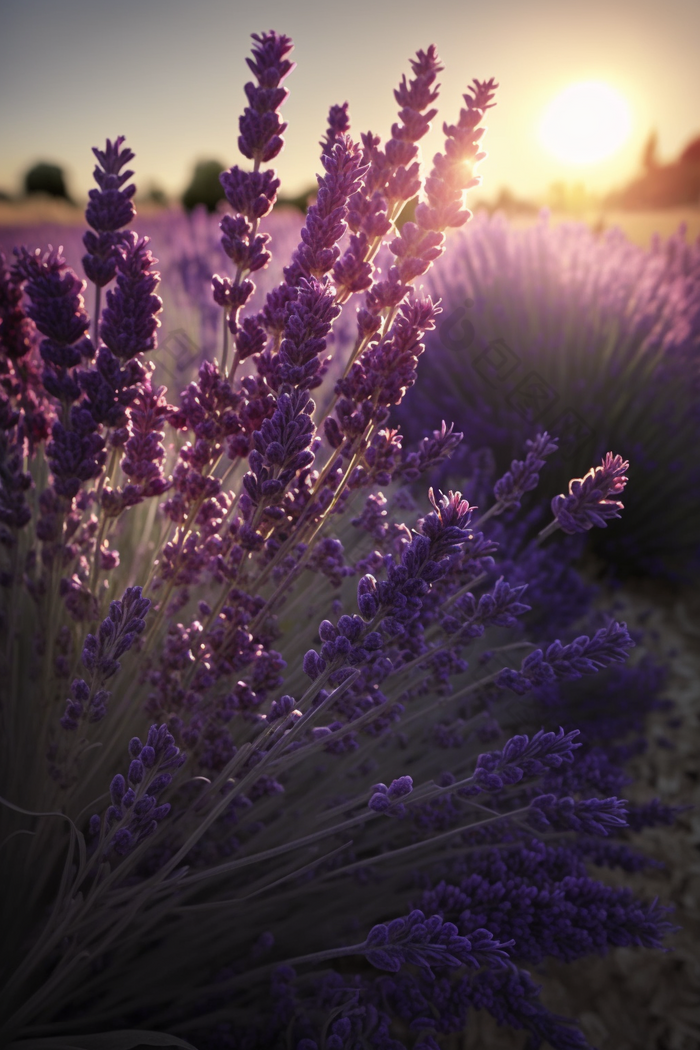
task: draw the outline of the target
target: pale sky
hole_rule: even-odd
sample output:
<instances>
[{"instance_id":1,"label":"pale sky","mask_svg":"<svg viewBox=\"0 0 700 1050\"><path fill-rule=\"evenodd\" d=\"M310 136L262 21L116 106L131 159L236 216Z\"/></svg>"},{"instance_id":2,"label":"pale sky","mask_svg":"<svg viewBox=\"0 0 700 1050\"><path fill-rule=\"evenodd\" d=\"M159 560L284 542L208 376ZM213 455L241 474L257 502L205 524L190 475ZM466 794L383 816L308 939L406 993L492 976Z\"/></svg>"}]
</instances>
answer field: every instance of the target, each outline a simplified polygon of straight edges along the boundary
<instances>
[{"instance_id":1,"label":"pale sky","mask_svg":"<svg viewBox=\"0 0 700 1050\"><path fill-rule=\"evenodd\" d=\"M240 160L236 145L251 32L273 28L294 38L297 68L286 81L291 93L282 113L289 123L285 151L276 162L285 195L293 195L312 183L329 104L349 100L353 133L371 130L385 138L396 115L392 92L416 50L435 42L446 69L441 76L440 119L455 120L463 93L471 79L494 76L500 83L497 107L488 114L485 147L490 157L480 166L485 197L507 186L519 196L542 196L555 180L582 181L595 192L621 184L636 172L643 144L652 128L658 131L661 160L672 160L700 127L700 0L485 0L469 3L459 0L355 0L342 4L334 0L259 0L245 4L232 0L31 0L0 0L0 189L18 192L24 170L41 158L64 166L72 193L80 200L91 184L92 147L123 133L136 154L137 183L143 191L153 182L173 194L182 192L197 159L217 158L228 166ZM537 132L547 104L573 82L599 79L617 90L629 103L633 127L627 144L611 158L582 168L545 157ZM437 120L423 149L428 160L441 144L440 124Z\"/></svg>"}]
</instances>

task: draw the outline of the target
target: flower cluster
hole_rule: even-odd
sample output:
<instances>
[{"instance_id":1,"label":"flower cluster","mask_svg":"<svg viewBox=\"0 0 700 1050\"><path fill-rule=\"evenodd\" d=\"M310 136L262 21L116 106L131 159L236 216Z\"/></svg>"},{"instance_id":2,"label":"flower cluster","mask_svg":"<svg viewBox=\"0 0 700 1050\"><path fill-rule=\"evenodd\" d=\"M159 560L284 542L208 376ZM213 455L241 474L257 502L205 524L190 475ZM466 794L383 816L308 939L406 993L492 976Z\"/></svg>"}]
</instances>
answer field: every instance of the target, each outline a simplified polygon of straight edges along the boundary
<instances>
[{"instance_id":1,"label":"flower cluster","mask_svg":"<svg viewBox=\"0 0 700 1050\"><path fill-rule=\"evenodd\" d=\"M466 964L475 967L502 964L507 957L505 950L509 945L501 945L493 940L491 933L485 929L475 930L470 937L460 936L457 929L452 923L443 921L438 914L426 920L421 910L414 910L404 919L399 917L388 924L379 924L370 930L365 945L365 953L369 962L377 968L397 973L407 964L417 966L426 970L429 976L433 976L432 966L436 969L458 969Z\"/></svg>"},{"instance_id":2,"label":"flower cluster","mask_svg":"<svg viewBox=\"0 0 700 1050\"><path fill-rule=\"evenodd\" d=\"M571 480L568 496L559 495L552 500L552 511L559 526L569 534L589 530L595 526L606 527L608 519L619 517L623 506L620 501L608 499L612 495L619 495L624 489L627 479L624 473L629 464L619 456L608 453L599 468L591 469L584 478Z\"/></svg>"},{"instance_id":3,"label":"flower cluster","mask_svg":"<svg viewBox=\"0 0 700 1050\"><path fill-rule=\"evenodd\" d=\"M668 928L664 910L592 875L594 863L635 871L645 863L627 836L676 815L660 801L622 802L630 782L623 767L663 682L651 663L625 664L634 640L623 622L595 619L589 587L573 567L582 534L618 515L627 462L612 454L549 504L554 519L546 526L535 492L559 445L545 430L524 438L500 479L493 450L470 448L459 491L438 483L464 436L445 421L409 442L390 417L412 384L441 307L414 286L447 248L446 230L464 225L495 82L474 81L425 178L417 146L437 113L439 58L434 47L418 52L394 94L400 111L385 144L371 131L352 141L347 103L330 109L316 197L301 228L289 229L287 265L275 269L261 219L271 222L279 181L270 163L282 149L291 42L284 34L255 34L238 147L251 168L233 167L220 177L231 211L219 216L221 242L199 261L219 314L219 346L207 340L183 367L155 347L161 304L149 241L133 230L131 154L120 138L98 151L82 266L95 291L92 320L84 303L85 284L60 251L17 250L15 265L0 264L0 513L4 626L0 791L4 953L0 1021L2 1045L59 1040L90 1046L108 1030L114 1045L161 1042L206 1050L437 1049L466 1027L475 1008L558 1048L586 1046L579 1030L544 1007L526 967L549 958L568 961L621 944L659 947ZM418 195L414 221L396 224L405 204ZM177 387L167 395L159 378L169 372ZM231 276L213 273L228 258Z\"/></svg>"}]
</instances>

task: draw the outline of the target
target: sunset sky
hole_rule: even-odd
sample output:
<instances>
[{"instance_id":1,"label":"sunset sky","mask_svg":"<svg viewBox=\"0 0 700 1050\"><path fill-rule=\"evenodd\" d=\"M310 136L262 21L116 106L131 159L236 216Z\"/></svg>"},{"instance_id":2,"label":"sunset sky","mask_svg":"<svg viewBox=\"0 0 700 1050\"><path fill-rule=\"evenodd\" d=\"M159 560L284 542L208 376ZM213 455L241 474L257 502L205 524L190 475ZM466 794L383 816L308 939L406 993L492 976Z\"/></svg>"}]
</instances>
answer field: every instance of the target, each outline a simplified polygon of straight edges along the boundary
<instances>
[{"instance_id":1,"label":"sunset sky","mask_svg":"<svg viewBox=\"0 0 700 1050\"><path fill-rule=\"evenodd\" d=\"M154 183L173 194L183 191L196 159L217 158L228 166L240 160L235 143L251 32L272 28L293 36L298 67L286 82L292 94L282 110L289 125L286 149L276 163L286 195L294 195L311 183L329 104L349 100L354 134L370 129L385 137L396 114L392 91L415 51L434 41L446 68L441 77L440 119L455 120L462 93L472 78L496 77L500 84L497 107L489 113L485 147L490 156L481 166L486 197L507 186L519 196L542 197L553 181L583 182L594 192L620 185L636 172L643 143L652 129L658 130L660 159L671 160L700 129L700 2L693 0L586 0L489 0L480 4L451 0L352 0L351 4L327 0L234 2L217 0L65 0L0 0L0 189L17 193L24 170L41 158L64 166L72 193L81 198L91 183L91 146L122 133L137 155L135 166L141 190ZM582 164L554 158L542 146L540 128L546 108L568 87L582 81L603 82L628 104L630 128L626 143L606 159ZM429 158L442 141L437 121L423 150Z\"/></svg>"}]
</instances>

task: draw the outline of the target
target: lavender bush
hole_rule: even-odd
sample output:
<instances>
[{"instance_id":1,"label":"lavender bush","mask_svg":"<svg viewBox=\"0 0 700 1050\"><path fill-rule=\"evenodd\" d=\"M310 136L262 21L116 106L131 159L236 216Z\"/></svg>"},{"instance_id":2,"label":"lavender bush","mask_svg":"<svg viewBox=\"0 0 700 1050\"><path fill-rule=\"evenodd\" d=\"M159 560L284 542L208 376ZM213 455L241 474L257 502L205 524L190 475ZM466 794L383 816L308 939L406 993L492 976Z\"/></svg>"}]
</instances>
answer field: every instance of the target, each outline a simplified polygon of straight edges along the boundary
<instances>
[{"instance_id":1,"label":"lavender bush","mask_svg":"<svg viewBox=\"0 0 700 1050\"><path fill-rule=\"evenodd\" d=\"M611 447L623 447L634 463L624 523L590 535L594 549L618 571L682 578L700 569L700 525L694 493L700 481L697 457L690 453L700 438L698 359L700 352L700 243L686 244L683 232L646 250L631 244L618 229L598 235L583 224L549 225L546 218L529 229L517 230L498 216L489 220L481 217L456 237L448 258L437 264L427 284L443 296L443 314L436 330L428 336L426 363L416 388L395 413L407 436L418 440L425 422L436 426L445 415L455 420L472 448L491 447L502 471L527 439L545 427L561 439L561 450L552 466L553 483L565 487L571 474L582 474ZM465 446L443 474L459 477Z\"/></svg>"},{"instance_id":2,"label":"lavender bush","mask_svg":"<svg viewBox=\"0 0 700 1050\"><path fill-rule=\"evenodd\" d=\"M625 670L633 640L624 623L595 619L589 590L570 565L581 535L619 515L628 463L612 452L551 502L548 525L520 508L558 444L542 431L493 486L484 457L473 457L460 492L432 490L429 479L457 449L462 435L445 425L406 449L388 414L415 381L417 362L441 309L416 283L445 249L445 232L468 221L463 192L477 185L484 117L497 85L474 81L425 179L417 147L435 114L440 64L434 46L418 53L395 93L400 112L385 145L370 132L352 141L347 106L332 106L322 148L318 193L290 260L256 308L254 282L271 263L266 223L280 185L270 164L282 148L291 40L271 31L255 36L238 148L249 163L220 176L231 209L219 222L228 271L211 279L221 327L217 358L209 355L173 405L154 377L161 303L150 245L133 231L132 155L120 137L98 151L82 260L96 306L89 317L82 282L60 252L18 249L0 272L2 391L0 457L4 614L0 858L3 864L2 1039L17 1048L169 1046L317 1050L436 1048L465 1029L475 1008L529 1035L529 1046L586 1047L576 1024L547 1011L529 969L548 959L568 961L618 945L659 946L669 925L663 908L593 877L591 864L636 871L646 863L624 831L673 820L660 802L635 807L623 801L625 744L641 716L615 703L633 687L653 705L661 681L645 660ZM604 714L567 702L568 690L595 675ZM394 220L419 191L415 220L396 231ZM383 273L373 263L384 245L394 261ZM591 723L583 734L569 722L574 709Z\"/></svg>"}]
</instances>

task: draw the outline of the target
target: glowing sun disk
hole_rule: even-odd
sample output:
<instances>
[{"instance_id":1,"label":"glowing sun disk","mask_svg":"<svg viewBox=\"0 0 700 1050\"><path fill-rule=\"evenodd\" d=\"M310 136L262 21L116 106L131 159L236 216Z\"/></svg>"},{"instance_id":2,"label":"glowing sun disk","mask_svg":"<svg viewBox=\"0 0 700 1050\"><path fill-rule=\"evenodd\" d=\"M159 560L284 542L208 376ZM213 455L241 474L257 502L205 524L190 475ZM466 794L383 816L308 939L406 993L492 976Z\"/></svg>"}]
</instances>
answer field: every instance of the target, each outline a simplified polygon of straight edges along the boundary
<instances>
[{"instance_id":1,"label":"glowing sun disk","mask_svg":"<svg viewBox=\"0 0 700 1050\"><path fill-rule=\"evenodd\" d=\"M613 154L623 145L630 132L631 122L629 108L624 98L616 91L604 82L589 81L570 85L551 102L544 114L540 130L541 139L546 149L560 161L577 164L595 163Z\"/></svg>"}]
</instances>

